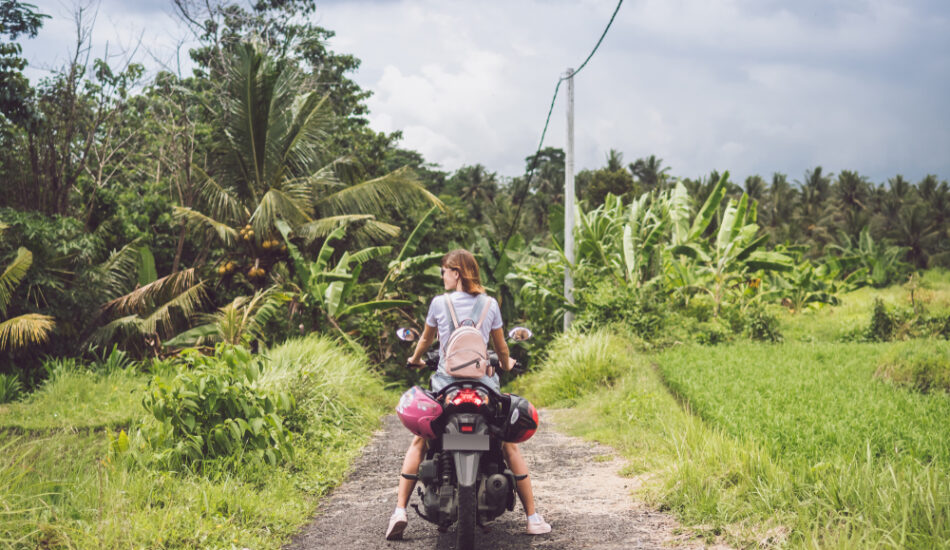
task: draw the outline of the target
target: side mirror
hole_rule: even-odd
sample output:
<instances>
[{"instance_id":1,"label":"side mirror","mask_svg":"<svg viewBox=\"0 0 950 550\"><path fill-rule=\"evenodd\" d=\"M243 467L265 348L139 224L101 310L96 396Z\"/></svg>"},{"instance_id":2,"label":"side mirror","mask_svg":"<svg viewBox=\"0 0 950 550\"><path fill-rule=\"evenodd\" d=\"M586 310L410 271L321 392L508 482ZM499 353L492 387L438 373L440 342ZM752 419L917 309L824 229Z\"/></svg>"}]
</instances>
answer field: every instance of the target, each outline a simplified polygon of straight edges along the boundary
<instances>
[{"instance_id":1,"label":"side mirror","mask_svg":"<svg viewBox=\"0 0 950 550\"><path fill-rule=\"evenodd\" d=\"M527 340L531 338L533 334L528 328L519 326L511 329L508 334L508 338L513 341L518 342Z\"/></svg>"},{"instance_id":2,"label":"side mirror","mask_svg":"<svg viewBox=\"0 0 950 550\"><path fill-rule=\"evenodd\" d=\"M408 342L416 341L420 337L419 332L412 328L401 327L396 330L396 335L399 339L403 341Z\"/></svg>"}]
</instances>

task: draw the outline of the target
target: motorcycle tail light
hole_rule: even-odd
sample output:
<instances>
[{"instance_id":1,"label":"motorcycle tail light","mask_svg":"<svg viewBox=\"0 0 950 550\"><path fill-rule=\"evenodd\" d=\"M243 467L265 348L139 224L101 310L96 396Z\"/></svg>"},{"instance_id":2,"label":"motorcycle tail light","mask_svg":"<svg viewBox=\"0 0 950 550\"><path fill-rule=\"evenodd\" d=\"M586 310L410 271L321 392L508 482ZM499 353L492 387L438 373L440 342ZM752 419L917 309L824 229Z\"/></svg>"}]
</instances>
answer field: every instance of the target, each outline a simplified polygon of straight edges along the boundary
<instances>
[{"instance_id":1,"label":"motorcycle tail light","mask_svg":"<svg viewBox=\"0 0 950 550\"><path fill-rule=\"evenodd\" d=\"M453 405L458 406L465 404L471 404L477 406L487 405L488 401L488 395L469 388L464 388L450 396L450 401Z\"/></svg>"}]
</instances>

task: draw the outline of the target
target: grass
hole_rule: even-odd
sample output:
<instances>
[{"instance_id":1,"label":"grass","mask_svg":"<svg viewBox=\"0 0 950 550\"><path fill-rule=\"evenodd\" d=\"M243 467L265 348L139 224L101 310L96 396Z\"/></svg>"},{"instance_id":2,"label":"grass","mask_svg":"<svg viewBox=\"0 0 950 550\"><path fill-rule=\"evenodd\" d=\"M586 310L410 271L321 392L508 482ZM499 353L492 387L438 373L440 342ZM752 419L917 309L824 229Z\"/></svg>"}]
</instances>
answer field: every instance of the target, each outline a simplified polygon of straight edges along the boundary
<instances>
[{"instance_id":1,"label":"grass","mask_svg":"<svg viewBox=\"0 0 950 550\"><path fill-rule=\"evenodd\" d=\"M897 344L844 344L795 342L778 345L744 343L711 347L681 346L653 355L624 352L631 346L619 335L595 332L589 339L573 335L558 343L565 355L551 354L548 363L512 388L543 405L572 407L557 416L573 433L614 446L628 459L628 474L644 476L640 497L657 506L670 509L690 528L709 540L721 538L737 546L785 546L797 548L947 548L950 537L950 396L923 395L881 382L873 377L879 358ZM608 376L597 375L595 384L574 379L576 373L603 371L592 367L605 352L617 362Z\"/></svg>"},{"instance_id":2,"label":"grass","mask_svg":"<svg viewBox=\"0 0 950 550\"><path fill-rule=\"evenodd\" d=\"M738 439L764 448L790 472L788 479L766 479L766 486L783 494L780 508L794 512L794 544L804 546L931 548L946 545L950 538L950 399L947 395L923 395L898 389L873 379L880 355L895 344L793 344L782 346L743 344L717 348L683 348L667 351L656 358L671 389L684 398L701 418Z\"/></svg>"},{"instance_id":3,"label":"grass","mask_svg":"<svg viewBox=\"0 0 950 550\"><path fill-rule=\"evenodd\" d=\"M943 392L950 393L950 342L932 340L927 342L916 341L906 342L893 346L879 359L875 377L890 381L896 385L925 393L932 392Z\"/></svg>"},{"instance_id":4,"label":"grass","mask_svg":"<svg viewBox=\"0 0 950 550\"><path fill-rule=\"evenodd\" d=\"M781 331L787 341L822 342L834 342L851 340L869 324L873 307L874 298L880 298L889 309L913 310L915 303L932 315L950 315L950 271L939 269L932 269L923 273L911 300L911 286L906 284L896 285L882 289L865 287L840 296L840 306L827 306L817 310L793 314L784 309L781 313Z\"/></svg>"},{"instance_id":5,"label":"grass","mask_svg":"<svg viewBox=\"0 0 950 550\"><path fill-rule=\"evenodd\" d=\"M147 377L132 370L117 370L112 372L70 371L61 373L49 380L39 389L30 395L25 401L0 405L0 428L16 431L41 431L71 429L84 429L91 430L127 427L144 413L141 404L142 392L147 382Z\"/></svg>"},{"instance_id":6,"label":"grass","mask_svg":"<svg viewBox=\"0 0 950 550\"><path fill-rule=\"evenodd\" d=\"M355 357L334 342L314 336L288 342L267 352L270 359L261 383L294 391L299 406L297 417L288 421L297 423L294 460L280 467L259 466L233 471L207 464L200 472L166 471L138 466L111 453L108 435L102 431L67 429L62 411L52 399L57 395L71 396L72 404L96 411L97 394L78 391L79 382L62 376L47 386L48 397L39 396L16 406L18 420L3 425L17 428L0 432L0 547L25 548L280 548L311 517L319 498L341 481L349 465L396 397L384 391L382 381L370 372L363 358ZM113 417L118 426L131 412L115 404ZM31 414L36 418L27 434L19 431ZM139 390L132 393L136 404L141 396ZM82 423L83 416L69 416Z\"/></svg>"},{"instance_id":7,"label":"grass","mask_svg":"<svg viewBox=\"0 0 950 550\"><path fill-rule=\"evenodd\" d=\"M523 377L514 380L512 386L514 393L529 395L545 404L570 405L576 402L578 398L592 391L607 386L625 371L630 355L634 349L631 343L607 331L599 331L587 336L572 332L563 335L552 342L547 353L548 358L543 367L544 375Z\"/></svg>"}]
</instances>

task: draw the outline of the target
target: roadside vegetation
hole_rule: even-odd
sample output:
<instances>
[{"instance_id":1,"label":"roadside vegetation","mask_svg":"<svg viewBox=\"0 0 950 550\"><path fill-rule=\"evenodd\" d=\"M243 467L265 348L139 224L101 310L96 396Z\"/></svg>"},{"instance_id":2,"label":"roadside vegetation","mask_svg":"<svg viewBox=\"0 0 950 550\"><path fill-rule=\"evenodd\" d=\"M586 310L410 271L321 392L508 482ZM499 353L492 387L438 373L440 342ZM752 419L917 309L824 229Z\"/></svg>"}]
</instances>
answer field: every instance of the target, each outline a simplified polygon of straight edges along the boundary
<instances>
[{"instance_id":1,"label":"roadside vegetation","mask_svg":"<svg viewBox=\"0 0 950 550\"><path fill-rule=\"evenodd\" d=\"M871 331L885 302L900 326L911 327L915 322L906 284L878 290L862 290L841 296L843 306L801 315L778 312L779 326L786 335L784 343L757 343L746 340L714 346L689 343L649 351L623 330L567 334L556 340L545 363L533 374L518 381L513 388L549 407L570 407L556 416L575 433L615 446L628 458L628 474L643 476L639 497L676 513L689 528L711 540L722 539L739 546L774 545L801 548L942 548L950 538L950 396L944 381L950 370L950 350L945 339L923 338L890 342L877 342ZM928 307L943 312L950 292L946 273L928 273Z\"/></svg>"},{"instance_id":2,"label":"roadside vegetation","mask_svg":"<svg viewBox=\"0 0 950 550\"><path fill-rule=\"evenodd\" d=\"M276 547L302 525L395 400L387 389L426 383L426 374L402 368L410 350L394 337L397 326L420 329L431 297L442 292L439 264L444 253L461 246L477 254L485 287L498 299L507 325L529 325L536 338L511 347L531 374L513 385L541 403L573 407L577 430L616 445L631 458L631 472L649 472L646 494L708 537L820 547L927 547L947 539L946 411L950 316L950 183L932 174L913 182L899 174L877 183L851 169L832 175L816 165L795 181L781 172L734 182L727 171L679 177L654 154L625 163L620 151L609 150L605 165L578 171L574 259L564 257L564 152L549 146L525 157L525 176L505 177L478 163L447 172L400 144L401 132L381 133L369 127L366 91L350 78L361 60L328 48L334 31L315 25L315 0L174 2L174 8L194 39L192 74L147 73L140 60L93 52L94 19L87 8L76 9L76 42L67 64L36 83L25 78L21 42L35 38L48 19L32 4L11 0L0 11L0 407L0 544L12 547L111 548ZM575 301L564 299L564 273L573 272ZM568 312L576 316L571 332L561 333Z\"/></svg>"},{"instance_id":3,"label":"roadside vegetation","mask_svg":"<svg viewBox=\"0 0 950 550\"><path fill-rule=\"evenodd\" d=\"M317 500L341 480L351 459L359 452L394 397L385 392L380 377L369 370L365 359L342 350L339 343L325 338L311 337L292 340L259 355L260 369L253 389L243 385L240 397L245 403L261 392L285 393L294 403L277 419L285 428L293 453L278 464L265 460L233 460L233 456L250 456L255 447L253 437L246 438L233 453L213 456L209 447L200 448L200 453L167 453L169 446L149 445L145 434L155 432L160 422L140 405L152 387L175 386L176 377L197 372L188 362L158 364L151 375L134 371L96 372L74 365L77 370L54 376L26 401L5 407L0 426L0 508L0 545L15 548L104 548L137 547L164 548L226 547L279 548L311 515ZM214 426L196 426L193 436L212 439ZM232 418L254 422L255 411L232 413ZM218 377L204 379L209 386L231 377L217 372ZM235 351L222 348L210 361ZM201 393L211 396L207 387ZM176 442L190 441L182 436Z\"/></svg>"}]
</instances>

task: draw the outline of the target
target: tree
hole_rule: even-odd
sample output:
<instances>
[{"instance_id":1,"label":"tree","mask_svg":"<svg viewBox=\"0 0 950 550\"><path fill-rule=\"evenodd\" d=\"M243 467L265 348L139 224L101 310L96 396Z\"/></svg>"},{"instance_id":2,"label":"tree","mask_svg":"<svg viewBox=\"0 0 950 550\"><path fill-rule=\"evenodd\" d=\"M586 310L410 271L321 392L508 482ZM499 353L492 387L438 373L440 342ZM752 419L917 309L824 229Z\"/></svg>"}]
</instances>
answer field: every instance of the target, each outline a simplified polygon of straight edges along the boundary
<instances>
[{"instance_id":1,"label":"tree","mask_svg":"<svg viewBox=\"0 0 950 550\"><path fill-rule=\"evenodd\" d=\"M21 34L34 39L47 15L37 13L34 5L13 0L1 0L0 5L0 36L6 35L12 42L0 42L0 113L15 124L25 124L31 121L33 115L30 103L32 91L28 81L22 72L28 62L20 56L23 48L15 41Z\"/></svg>"},{"instance_id":2,"label":"tree","mask_svg":"<svg viewBox=\"0 0 950 550\"><path fill-rule=\"evenodd\" d=\"M836 225L852 238L857 238L862 228L867 226L870 217L867 211L868 207L869 185L866 179L856 172L845 170L839 174L836 182L832 189L834 198L835 212L834 216Z\"/></svg>"},{"instance_id":3,"label":"tree","mask_svg":"<svg viewBox=\"0 0 950 550\"><path fill-rule=\"evenodd\" d=\"M334 175L335 162L325 163L321 150L332 114L327 107L327 96L319 94L292 60L271 58L258 44L246 43L238 47L229 65L226 85L217 116L224 124L218 155L210 172L194 167L201 180L201 198L194 208L179 206L176 213L195 227L207 230L233 252L235 261L249 262L255 273L270 256L266 254L278 240L276 221L285 220L295 233L310 241L326 236L341 224L354 224L359 234L369 237L394 236L399 232L399 227L378 220L375 214L386 213L389 207L406 208L423 203L442 204L405 170L350 186L342 185ZM251 277L259 288L264 284L264 277ZM241 250L234 247L241 241L246 243Z\"/></svg>"},{"instance_id":4,"label":"tree","mask_svg":"<svg viewBox=\"0 0 950 550\"><path fill-rule=\"evenodd\" d=\"M644 190L648 191L662 187L666 185L669 179L668 173L671 169L662 165L662 159L650 154L649 157L638 159L627 166L632 175Z\"/></svg>"}]
</instances>

